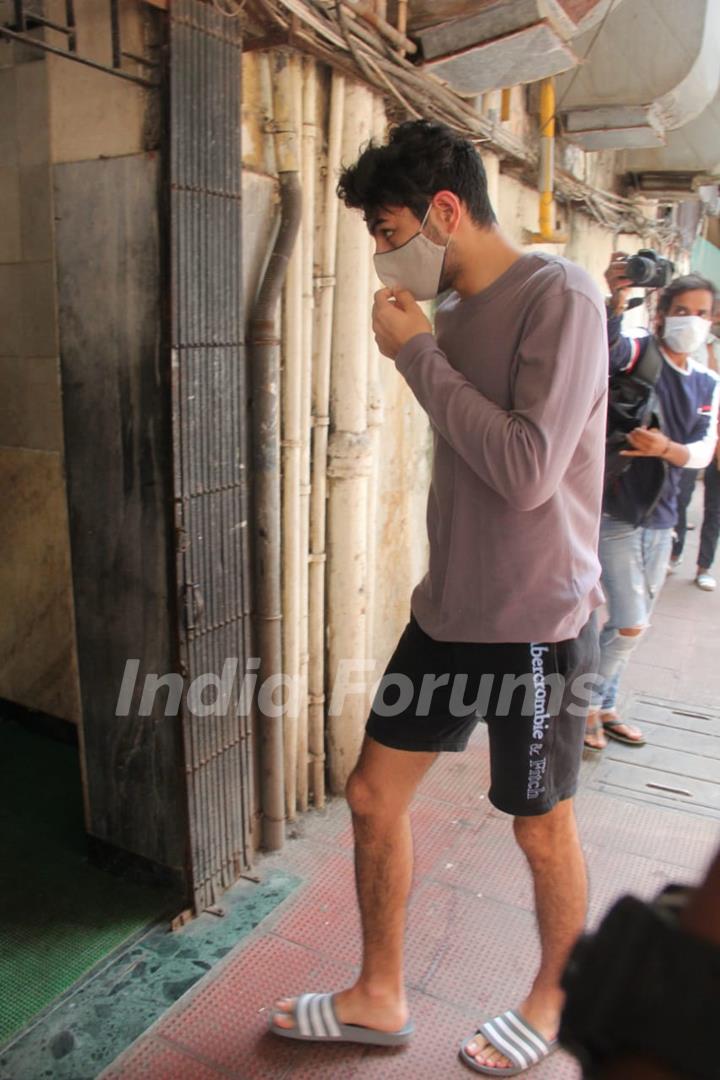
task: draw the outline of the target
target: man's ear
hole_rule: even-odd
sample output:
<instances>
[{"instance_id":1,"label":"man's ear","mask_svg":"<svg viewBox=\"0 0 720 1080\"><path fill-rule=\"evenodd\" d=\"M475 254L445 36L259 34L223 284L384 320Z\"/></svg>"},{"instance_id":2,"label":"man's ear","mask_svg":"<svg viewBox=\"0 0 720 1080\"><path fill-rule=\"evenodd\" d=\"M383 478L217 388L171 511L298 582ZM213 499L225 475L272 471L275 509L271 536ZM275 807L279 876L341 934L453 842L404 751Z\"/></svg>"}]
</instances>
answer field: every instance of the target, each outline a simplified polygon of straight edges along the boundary
<instances>
[{"instance_id":1,"label":"man's ear","mask_svg":"<svg viewBox=\"0 0 720 1080\"><path fill-rule=\"evenodd\" d=\"M432 202L435 209L448 232L454 232L458 226L462 213L462 203L456 194L448 190L441 190L434 195Z\"/></svg>"}]
</instances>

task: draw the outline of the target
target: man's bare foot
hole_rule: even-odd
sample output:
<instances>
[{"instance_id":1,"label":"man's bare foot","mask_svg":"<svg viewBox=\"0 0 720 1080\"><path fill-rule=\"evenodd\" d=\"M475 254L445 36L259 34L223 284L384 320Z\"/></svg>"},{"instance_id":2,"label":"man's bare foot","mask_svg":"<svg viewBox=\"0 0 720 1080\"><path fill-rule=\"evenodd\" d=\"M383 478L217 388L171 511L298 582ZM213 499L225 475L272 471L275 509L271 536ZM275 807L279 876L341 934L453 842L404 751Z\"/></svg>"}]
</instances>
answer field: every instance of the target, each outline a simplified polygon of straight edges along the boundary
<instances>
[{"instance_id":1,"label":"man's bare foot","mask_svg":"<svg viewBox=\"0 0 720 1080\"><path fill-rule=\"evenodd\" d=\"M619 738L619 741L642 744L645 740L642 731L633 725L627 724L619 718L615 709L602 711L600 714L600 720L603 725L607 725L612 727L612 733L611 737Z\"/></svg>"},{"instance_id":2,"label":"man's bare foot","mask_svg":"<svg viewBox=\"0 0 720 1080\"><path fill-rule=\"evenodd\" d=\"M516 1012L549 1042L557 1038L561 1008L561 997L554 993L550 999L545 995L531 993ZM513 1063L487 1041L481 1033L467 1046L467 1053L476 1060L478 1064L486 1067L505 1068L513 1067Z\"/></svg>"},{"instance_id":3,"label":"man's bare foot","mask_svg":"<svg viewBox=\"0 0 720 1080\"><path fill-rule=\"evenodd\" d=\"M333 994L333 1007L338 1020L342 1023L369 1027L381 1031L394 1032L404 1027L409 1019L409 1012L405 998L385 993L381 994L372 994L357 985ZM296 999L280 999L274 1005L274 1018L278 1026L290 1029L296 1026L292 1013Z\"/></svg>"},{"instance_id":4,"label":"man's bare foot","mask_svg":"<svg viewBox=\"0 0 720 1080\"><path fill-rule=\"evenodd\" d=\"M584 740L585 746L592 750L603 750L607 745L607 739L603 730L601 718L601 713L598 711L593 711L588 714L586 724L586 728Z\"/></svg>"}]
</instances>

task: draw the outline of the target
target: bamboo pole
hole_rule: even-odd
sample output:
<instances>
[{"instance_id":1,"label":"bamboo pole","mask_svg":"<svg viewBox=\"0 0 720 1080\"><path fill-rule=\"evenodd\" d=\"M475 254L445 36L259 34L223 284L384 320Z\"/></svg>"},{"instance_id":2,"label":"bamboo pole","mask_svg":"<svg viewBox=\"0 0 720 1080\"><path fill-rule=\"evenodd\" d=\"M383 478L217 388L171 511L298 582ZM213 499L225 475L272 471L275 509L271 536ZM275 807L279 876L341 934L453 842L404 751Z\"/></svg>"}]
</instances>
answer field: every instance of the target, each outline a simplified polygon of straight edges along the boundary
<instances>
[{"instance_id":1,"label":"bamboo pole","mask_svg":"<svg viewBox=\"0 0 720 1080\"><path fill-rule=\"evenodd\" d=\"M397 11L397 29L399 36L404 37L407 29L408 13L408 0L398 0ZM401 56L405 56L405 51L412 51L410 50L401 51Z\"/></svg>"},{"instance_id":2,"label":"bamboo pole","mask_svg":"<svg viewBox=\"0 0 720 1080\"><path fill-rule=\"evenodd\" d=\"M303 237L302 226L288 266L283 301L282 356L283 360L282 423L282 513L283 531L282 544L283 652L284 674L289 681L285 694L284 729L285 801L287 820L294 820L297 812L297 774L300 649L301 576L300 517L301 455L302 335L302 287ZM300 56L279 53L275 68L276 122L292 134L292 154L295 167L299 166L300 111L302 95Z\"/></svg>"},{"instance_id":3,"label":"bamboo pole","mask_svg":"<svg viewBox=\"0 0 720 1080\"><path fill-rule=\"evenodd\" d=\"M338 676L356 684L366 679L363 671L366 657L365 604L367 541L367 490L371 461L367 422L367 324L370 316L369 277L370 239L361 215L341 207L339 212L336 273L337 281L333 326L331 397L331 422L333 430L329 441L328 574L328 647L329 685L337 692ZM366 696L357 685L356 691L347 694L340 714L328 716L329 777L332 792L341 793L356 761L362 739L365 720ZM342 143L342 161L352 161L371 135L374 96L362 85L347 85ZM355 678L347 677L351 667Z\"/></svg>"},{"instance_id":4,"label":"bamboo pole","mask_svg":"<svg viewBox=\"0 0 720 1080\"><path fill-rule=\"evenodd\" d=\"M402 0L400 0L398 11L398 29L394 28L369 5L361 0L339 0L343 4L375 29L404 54L408 53L413 54L417 52L417 45L405 36L405 32L407 24L407 0L405 0L405 10L404 19L401 15Z\"/></svg>"},{"instance_id":5,"label":"bamboo pole","mask_svg":"<svg viewBox=\"0 0 720 1080\"><path fill-rule=\"evenodd\" d=\"M340 165L345 95L345 78L334 71L331 82L327 153L318 236L318 271L315 279L316 305L314 315L312 386L312 480L310 516L309 615L309 746L312 765L312 783L314 804L317 809L325 806L325 757L324 740L325 718L325 628L327 458L332 337L338 215L339 205L335 189Z\"/></svg>"},{"instance_id":6,"label":"bamboo pole","mask_svg":"<svg viewBox=\"0 0 720 1080\"><path fill-rule=\"evenodd\" d=\"M302 243L302 354L300 430L301 434L300 543L301 556L300 577L300 663L297 768L297 805L300 812L307 810L309 802L309 711L308 688L309 644L309 523L311 485L310 442L312 384L313 310L314 303L313 286L315 215L317 72L315 61L309 58L303 65L303 79L301 165L301 183L303 195Z\"/></svg>"}]
</instances>

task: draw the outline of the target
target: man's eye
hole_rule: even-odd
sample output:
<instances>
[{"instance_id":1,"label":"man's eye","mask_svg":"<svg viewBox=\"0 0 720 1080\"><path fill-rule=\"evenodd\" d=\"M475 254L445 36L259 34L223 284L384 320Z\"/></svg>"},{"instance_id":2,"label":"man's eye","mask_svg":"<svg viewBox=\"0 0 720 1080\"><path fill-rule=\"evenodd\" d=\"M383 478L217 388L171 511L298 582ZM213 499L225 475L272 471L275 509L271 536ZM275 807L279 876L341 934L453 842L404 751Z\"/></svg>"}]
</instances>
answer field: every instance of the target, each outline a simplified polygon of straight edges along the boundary
<instances>
[{"instance_id":1,"label":"man's eye","mask_svg":"<svg viewBox=\"0 0 720 1080\"><path fill-rule=\"evenodd\" d=\"M394 234L394 229L382 229L381 232L382 236L387 240L391 240Z\"/></svg>"}]
</instances>

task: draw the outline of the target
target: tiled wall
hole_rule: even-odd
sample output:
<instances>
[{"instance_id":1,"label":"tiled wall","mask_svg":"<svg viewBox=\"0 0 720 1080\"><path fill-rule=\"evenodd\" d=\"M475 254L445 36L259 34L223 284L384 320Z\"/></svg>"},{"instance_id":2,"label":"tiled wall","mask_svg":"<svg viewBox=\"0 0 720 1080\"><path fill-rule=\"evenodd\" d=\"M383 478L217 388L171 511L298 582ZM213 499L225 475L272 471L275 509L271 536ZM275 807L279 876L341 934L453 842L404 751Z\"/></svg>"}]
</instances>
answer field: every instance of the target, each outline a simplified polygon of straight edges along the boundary
<instances>
[{"instance_id":1,"label":"tiled wall","mask_svg":"<svg viewBox=\"0 0 720 1080\"><path fill-rule=\"evenodd\" d=\"M33 48L0 40L0 550L0 697L78 722L80 712L65 471L63 457L63 421L59 356L53 198L54 167L59 163L133 154L142 149L145 108L144 93L131 84ZM75 12L82 35L82 54L107 63L109 46L108 6L93 0L76 0ZM142 5L123 4L123 47L138 54L143 52ZM45 15L64 22L65 5L58 0L46 0ZM11 0L0 0L0 22L13 21ZM47 42L64 48L63 36L45 31Z\"/></svg>"},{"instance_id":2,"label":"tiled wall","mask_svg":"<svg viewBox=\"0 0 720 1080\"><path fill-rule=\"evenodd\" d=\"M0 564L0 697L77 722L80 710L72 597L68 522L63 465L63 432L55 299L48 71L43 55L5 43L0 46L0 548L3 554Z\"/></svg>"}]
</instances>

